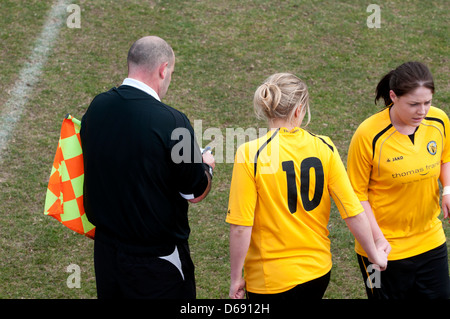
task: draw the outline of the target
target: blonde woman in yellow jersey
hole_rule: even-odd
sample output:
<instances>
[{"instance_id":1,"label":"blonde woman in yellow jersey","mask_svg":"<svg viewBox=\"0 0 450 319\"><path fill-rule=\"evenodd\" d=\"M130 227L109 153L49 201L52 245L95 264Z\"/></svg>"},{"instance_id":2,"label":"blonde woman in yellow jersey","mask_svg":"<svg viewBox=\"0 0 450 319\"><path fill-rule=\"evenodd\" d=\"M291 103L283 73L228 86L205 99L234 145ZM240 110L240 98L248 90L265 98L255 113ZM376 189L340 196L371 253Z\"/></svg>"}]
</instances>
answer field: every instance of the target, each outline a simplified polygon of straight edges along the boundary
<instances>
[{"instance_id":1,"label":"blonde woman in yellow jersey","mask_svg":"<svg viewBox=\"0 0 450 319\"><path fill-rule=\"evenodd\" d=\"M385 75L378 84L376 91L376 101L382 98L386 107L363 122L353 136L349 150L347 167L350 180L370 222L377 247L389 253L389 268L378 276L367 268L367 255L364 248L356 241L356 250L368 297L373 298L394 298L398 299L415 298L450 298L450 288L446 239L440 219L439 192L439 178L445 189L442 204L445 219L450 205L449 187L450 181L450 129L448 116L441 110L431 106L434 87L432 75L426 66L417 62L407 62Z\"/></svg>"},{"instance_id":2,"label":"blonde woman in yellow jersey","mask_svg":"<svg viewBox=\"0 0 450 319\"><path fill-rule=\"evenodd\" d=\"M231 280L229 296L233 298L244 298L246 289L250 298L322 298L328 284L332 265L327 226L330 214L331 196L353 234L369 253L369 258L383 270L386 266L387 258L385 253L376 249L369 223L361 205L353 191L337 149L328 137L315 135L299 127L309 110L307 86L297 77L291 74L279 73L269 77L255 92L254 105L257 112L267 118L270 130L266 135L242 145L237 150L230 189L229 206L226 220L230 224L230 248ZM245 276L241 277L243 267Z\"/></svg>"}]
</instances>

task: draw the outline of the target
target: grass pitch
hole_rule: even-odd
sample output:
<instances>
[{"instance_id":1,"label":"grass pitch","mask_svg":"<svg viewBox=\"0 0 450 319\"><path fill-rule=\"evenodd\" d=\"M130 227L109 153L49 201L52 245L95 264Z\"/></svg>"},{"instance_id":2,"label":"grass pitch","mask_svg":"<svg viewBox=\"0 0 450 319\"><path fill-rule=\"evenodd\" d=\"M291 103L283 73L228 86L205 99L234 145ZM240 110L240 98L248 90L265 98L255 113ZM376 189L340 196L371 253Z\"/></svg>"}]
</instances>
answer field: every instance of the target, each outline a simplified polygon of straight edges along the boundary
<instances>
[{"instance_id":1,"label":"grass pitch","mask_svg":"<svg viewBox=\"0 0 450 319\"><path fill-rule=\"evenodd\" d=\"M216 128L225 134L227 128L259 128L267 125L253 116L252 99L255 88L271 73L284 71L293 73L304 79L310 88L312 120L308 130L332 137L345 163L348 147L352 134L361 121L379 109L373 102L375 87L380 77L391 69L408 60L417 60L426 63L433 73L437 90L432 104L450 113L448 1L380 1L381 28L368 28L366 21L373 12L366 12L369 3L362 1L234 1L148 1L82 0L73 2L81 7L81 28L63 27L46 65L39 83L35 87L0 163L0 298L96 298L92 241L65 228L52 218L43 215L45 193L62 120L67 112L80 119L95 95L121 83L126 76L126 56L128 48L137 38L150 34L159 35L173 46L177 59L172 82L164 102L186 113L191 121L202 120L202 129ZM228 226L225 222L232 163L217 163L213 189L205 201L190 208L191 250L196 269L198 298L227 298L229 277ZM47 1L1 0L0 36L2 43L0 58L1 89L0 112L43 25L51 3ZM353 249L353 238L333 206L329 227L334 263L330 284L325 295L328 299L352 299L365 298L364 289ZM81 270L81 288L68 288L66 268L71 264L79 265ZM203 135L202 146L212 142ZM449 230L448 223L444 222L447 235Z\"/></svg>"}]
</instances>

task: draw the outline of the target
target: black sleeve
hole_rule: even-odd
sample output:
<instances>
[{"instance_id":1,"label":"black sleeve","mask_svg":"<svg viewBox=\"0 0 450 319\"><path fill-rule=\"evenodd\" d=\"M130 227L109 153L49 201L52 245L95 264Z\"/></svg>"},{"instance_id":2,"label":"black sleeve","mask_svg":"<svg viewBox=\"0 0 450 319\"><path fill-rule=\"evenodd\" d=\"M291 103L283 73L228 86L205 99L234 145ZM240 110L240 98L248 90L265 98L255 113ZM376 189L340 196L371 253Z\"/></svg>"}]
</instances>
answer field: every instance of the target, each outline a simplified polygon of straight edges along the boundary
<instances>
[{"instance_id":1,"label":"black sleeve","mask_svg":"<svg viewBox=\"0 0 450 319\"><path fill-rule=\"evenodd\" d=\"M179 181L178 186L178 190L184 197L189 199L198 197L204 193L208 185L208 178L205 172L205 168L203 164L201 152L196 140L193 128L186 116L177 114L179 116L175 130L173 130L171 138L171 159L173 162L177 180Z\"/></svg>"}]
</instances>

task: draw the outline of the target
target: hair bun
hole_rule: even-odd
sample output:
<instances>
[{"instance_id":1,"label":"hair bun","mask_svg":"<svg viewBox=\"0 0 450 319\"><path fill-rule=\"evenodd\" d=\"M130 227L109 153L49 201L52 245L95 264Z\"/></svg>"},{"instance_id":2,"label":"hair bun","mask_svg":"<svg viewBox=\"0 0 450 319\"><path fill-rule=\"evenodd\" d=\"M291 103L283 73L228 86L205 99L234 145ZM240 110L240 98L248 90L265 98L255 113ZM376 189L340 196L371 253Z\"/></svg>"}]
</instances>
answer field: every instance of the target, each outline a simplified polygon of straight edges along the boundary
<instances>
[{"instance_id":1,"label":"hair bun","mask_svg":"<svg viewBox=\"0 0 450 319\"><path fill-rule=\"evenodd\" d=\"M256 113L259 117L262 115L270 120L277 118L284 119L290 121L294 110L300 105L304 105L309 114L309 106L308 101L309 97L306 85L297 77L288 73L276 73L265 80L256 90L254 96L254 108Z\"/></svg>"}]
</instances>

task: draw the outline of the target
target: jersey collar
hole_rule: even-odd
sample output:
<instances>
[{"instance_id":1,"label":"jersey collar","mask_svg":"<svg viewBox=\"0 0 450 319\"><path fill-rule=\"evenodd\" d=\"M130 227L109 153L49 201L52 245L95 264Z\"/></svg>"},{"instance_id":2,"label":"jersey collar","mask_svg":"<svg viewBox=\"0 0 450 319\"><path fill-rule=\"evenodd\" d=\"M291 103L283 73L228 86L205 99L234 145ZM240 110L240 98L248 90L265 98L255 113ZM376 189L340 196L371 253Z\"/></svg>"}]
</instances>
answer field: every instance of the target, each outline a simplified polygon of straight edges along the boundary
<instances>
[{"instance_id":1,"label":"jersey collar","mask_svg":"<svg viewBox=\"0 0 450 319\"><path fill-rule=\"evenodd\" d=\"M159 101L161 101L158 95L151 87L140 81L135 79L129 78L125 78L125 79L122 84L122 85L126 85L131 86L138 89L143 91L150 95Z\"/></svg>"}]
</instances>

